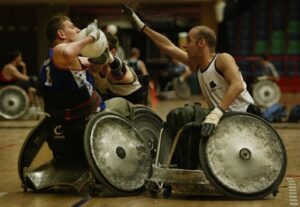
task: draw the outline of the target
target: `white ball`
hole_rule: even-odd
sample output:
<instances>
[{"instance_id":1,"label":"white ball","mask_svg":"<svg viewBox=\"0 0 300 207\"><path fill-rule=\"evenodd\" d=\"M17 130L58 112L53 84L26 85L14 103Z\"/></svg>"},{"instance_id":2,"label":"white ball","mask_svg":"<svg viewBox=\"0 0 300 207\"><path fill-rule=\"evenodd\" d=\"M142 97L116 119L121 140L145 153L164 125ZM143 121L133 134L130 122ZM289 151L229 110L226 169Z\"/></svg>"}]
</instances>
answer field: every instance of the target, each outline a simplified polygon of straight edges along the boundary
<instances>
[{"instance_id":1,"label":"white ball","mask_svg":"<svg viewBox=\"0 0 300 207\"><path fill-rule=\"evenodd\" d=\"M113 24L111 24L107 26L107 32L111 33L112 35L116 35L118 30L117 26Z\"/></svg>"},{"instance_id":2,"label":"white ball","mask_svg":"<svg viewBox=\"0 0 300 207\"><path fill-rule=\"evenodd\" d=\"M108 46L108 42L106 37L104 33L99 29L100 33L100 36L98 40L92 43L87 45L82 49L81 54L82 55L89 58L95 58L101 55L105 50ZM85 28L81 30L79 34L79 38L77 39L82 39L86 37L86 28Z\"/></svg>"}]
</instances>

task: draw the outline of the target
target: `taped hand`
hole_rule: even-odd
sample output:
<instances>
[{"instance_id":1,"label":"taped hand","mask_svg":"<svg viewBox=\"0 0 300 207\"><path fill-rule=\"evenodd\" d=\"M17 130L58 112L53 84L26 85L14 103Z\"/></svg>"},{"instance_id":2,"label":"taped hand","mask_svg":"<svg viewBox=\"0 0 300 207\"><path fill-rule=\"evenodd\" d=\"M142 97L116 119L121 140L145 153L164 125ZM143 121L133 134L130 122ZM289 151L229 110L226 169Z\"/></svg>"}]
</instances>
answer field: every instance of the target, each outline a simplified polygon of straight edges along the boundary
<instances>
[{"instance_id":1,"label":"taped hand","mask_svg":"<svg viewBox=\"0 0 300 207\"><path fill-rule=\"evenodd\" d=\"M133 25L137 30L141 32L145 27L146 26L137 15L133 10L133 9L126 4L122 4L122 13L124 13L128 18Z\"/></svg>"},{"instance_id":2,"label":"taped hand","mask_svg":"<svg viewBox=\"0 0 300 207\"><path fill-rule=\"evenodd\" d=\"M207 115L201 126L201 137L207 138L211 136L214 132L214 131L218 124L220 119L224 113L223 109L219 108L221 107L216 107Z\"/></svg>"},{"instance_id":3,"label":"taped hand","mask_svg":"<svg viewBox=\"0 0 300 207\"><path fill-rule=\"evenodd\" d=\"M95 22L89 24L86 28L86 36L92 36L94 39L94 41L98 40L100 36L100 32L97 25L97 20L93 21Z\"/></svg>"}]
</instances>

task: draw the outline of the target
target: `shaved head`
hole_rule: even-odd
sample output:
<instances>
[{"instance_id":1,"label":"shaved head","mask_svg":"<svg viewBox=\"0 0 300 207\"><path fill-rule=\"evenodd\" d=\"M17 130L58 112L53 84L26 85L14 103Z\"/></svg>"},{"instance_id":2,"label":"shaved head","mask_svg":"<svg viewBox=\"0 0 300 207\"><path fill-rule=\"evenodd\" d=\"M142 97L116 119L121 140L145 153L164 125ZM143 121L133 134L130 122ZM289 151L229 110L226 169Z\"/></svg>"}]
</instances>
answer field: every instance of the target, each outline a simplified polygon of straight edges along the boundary
<instances>
[{"instance_id":1,"label":"shaved head","mask_svg":"<svg viewBox=\"0 0 300 207\"><path fill-rule=\"evenodd\" d=\"M193 33L196 40L204 39L209 47L211 49L215 50L216 44L216 36L214 31L210 28L206 26L196 26L191 29L191 30Z\"/></svg>"}]
</instances>

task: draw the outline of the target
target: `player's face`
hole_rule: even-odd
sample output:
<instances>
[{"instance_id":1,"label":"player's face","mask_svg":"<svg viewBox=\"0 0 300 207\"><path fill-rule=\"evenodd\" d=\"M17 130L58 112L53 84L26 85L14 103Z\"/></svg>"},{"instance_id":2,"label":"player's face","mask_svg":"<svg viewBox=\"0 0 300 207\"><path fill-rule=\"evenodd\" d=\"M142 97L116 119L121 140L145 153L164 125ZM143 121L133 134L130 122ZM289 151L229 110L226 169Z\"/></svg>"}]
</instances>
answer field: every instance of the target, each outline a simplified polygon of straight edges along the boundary
<instances>
[{"instance_id":1,"label":"player's face","mask_svg":"<svg viewBox=\"0 0 300 207\"><path fill-rule=\"evenodd\" d=\"M63 22L63 25L62 30L65 36L66 40L68 40L68 42L72 42L77 40L78 38L78 34L80 31L80 29L75 26L71 21L67 20Z\"/></svg>"},{"instance_id":2,"label":"player's face","mask_svg":"<svg viewBox=\"0 0 300 207\"><path fill-rule=\"evenodd\" d=\"M198 53L199 53L199 48L198 46L199 40L195 38L195 31L192 29L191 29L188 34L187 39L187 44L185 48L189 58L191 59L196 58Z\"/></svg>"}]
</instances>

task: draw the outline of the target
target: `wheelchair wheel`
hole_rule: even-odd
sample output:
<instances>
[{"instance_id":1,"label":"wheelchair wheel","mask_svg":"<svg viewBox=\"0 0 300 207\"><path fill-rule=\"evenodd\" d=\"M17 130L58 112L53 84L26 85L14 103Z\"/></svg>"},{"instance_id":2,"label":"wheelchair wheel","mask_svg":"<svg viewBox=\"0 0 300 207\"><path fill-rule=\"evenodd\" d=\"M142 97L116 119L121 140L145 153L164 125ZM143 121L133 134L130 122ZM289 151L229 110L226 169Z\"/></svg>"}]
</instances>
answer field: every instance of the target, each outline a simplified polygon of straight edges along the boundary
<instances>
[{"instance_id":1,"label":"wheelchair wheel","mask_svg":"<svg viewBox=\"0 0 300 207\"><path fill-rule=\"evenodd\" d=\"M27 179L24 175L24 173L28 167L29 168L33 161L36 156L42 147L46 140L47 135L48 137L47 130L47 119L45 118L40 120L37 126L33 129L32 129L30 133L25 140L23 144L19 155L18 162L18 171L19 177L23 185L25 191L27 186L28 187L32 189L34 189L33 188L30 183L27 183Z\"/></svg>"},{"instance_id":2,"label":"wheelchair wheel","mask_svg":"<svg viewBox=\"0 0 300 207\"><path fill-rule=\"evenodd\" d=\"M17 119L23 116L27 111L29 107L29 99L26 92L21 88L20 87L11 85L12 86L6 86L0 89L0 98L1 102L0 103L0 116L6 119Z\"/></svg>"},{"instance_id":3,"label":"wheelchair wheel","mask_svg":"<svg viewBox=\"0 0 300 207\"><path fill-rule=\"evenodd\" d=\"M151 169L152 162L150 152L145 141L141 137L140 133L130 121L118 114L110 112L101 112L92 117L86 126L84 138L84 149L88 163L91 169L93 174L97 180L106 186L109 190L118 195L122 195L127 196L140 194L144 189L145 180L149 178Z\"/></svg>"},{"instance_id":4,"label":"wheelchair wheel","mask_svg":"<svg viewBox=\"0 0 300 207\"><path fill-rule=\"evenodd\" d=\"M208 140L201 139L199 150L201 164L205 174L209 181L218 189L226 195L238 199L257 199L262 198L272 193L276 193L285 175L287 164L287 158L284 145L280 137L274 129L265 121L261 118L252 114L237 112L233 112L224 115L219 123L215 133Z\"/></svg>"}]
</instances>

